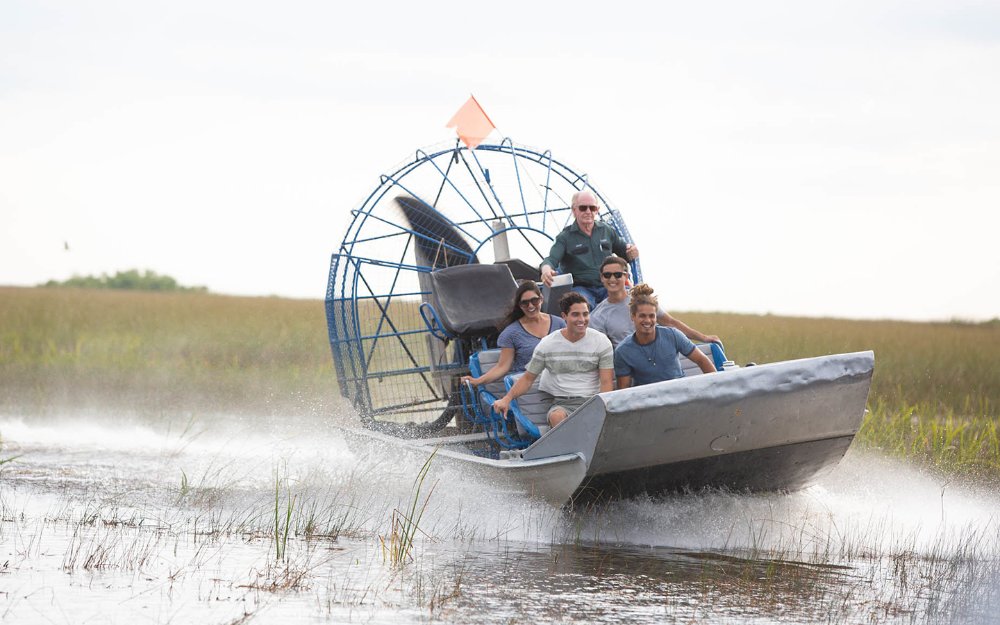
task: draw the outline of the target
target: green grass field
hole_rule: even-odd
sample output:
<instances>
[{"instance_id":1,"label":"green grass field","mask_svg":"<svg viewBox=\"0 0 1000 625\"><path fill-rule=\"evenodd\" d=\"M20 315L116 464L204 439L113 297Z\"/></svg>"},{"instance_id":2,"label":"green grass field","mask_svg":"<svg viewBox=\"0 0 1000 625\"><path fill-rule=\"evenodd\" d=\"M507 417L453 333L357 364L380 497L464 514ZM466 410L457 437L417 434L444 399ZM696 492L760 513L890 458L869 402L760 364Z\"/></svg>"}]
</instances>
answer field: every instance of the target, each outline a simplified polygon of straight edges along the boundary
<instances>
[{"instance_id":1,"label":"green grass field","mask_svg":"<svg viewBox=\"0 0 1000 625\"><path fill-rule=\"evenodd\" d=\"M0 287L0 408L10 413L47 413L84 410L166 412L198 411L265 414L328 413L341 403L330 356L322 301L233 297L197 293L156 293ZM858 441L950 471L1000 478L1000 323L921 323L800 318L672 311L693 327L722 336L729 357L739 363L772 361L870 349L876 353L876 369L867 417Z\"/></svg>"},{"instance_id":2,"label":"green grass field","mask_svg":"<svg viewBox=\"0 0 1000 625\"><path fill-rule=\"evenodd\" d=\"M271 414L324 410L339 399L327 340L323 303L316 300L228 297L197 293L163 293L69 289L0 288L0 405L8 410L35 412L96 409L158 412L207 411Z\"/></svg>"}]
</instances>

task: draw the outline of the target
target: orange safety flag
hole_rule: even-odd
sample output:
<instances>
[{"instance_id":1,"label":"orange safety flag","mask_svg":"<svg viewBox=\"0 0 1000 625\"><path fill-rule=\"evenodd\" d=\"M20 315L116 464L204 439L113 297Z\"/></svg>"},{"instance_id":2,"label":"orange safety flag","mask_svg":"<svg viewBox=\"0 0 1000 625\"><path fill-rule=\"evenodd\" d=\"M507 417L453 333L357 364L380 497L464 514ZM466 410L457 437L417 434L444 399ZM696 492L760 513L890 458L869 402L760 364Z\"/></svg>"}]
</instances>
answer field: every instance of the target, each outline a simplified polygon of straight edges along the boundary
<instances>
[{"instance_id":1,"label":"orange safety flag","mask_svg":"<svg viewBox=\"0 0 1000 625\"><path fill-rule=\"evenodd\" d=\"M449 121L445 128L455 127L457 135L470 149L475 149L496 127L474 97L470 95L468 100Z\"/></svg>"}]
</instances>

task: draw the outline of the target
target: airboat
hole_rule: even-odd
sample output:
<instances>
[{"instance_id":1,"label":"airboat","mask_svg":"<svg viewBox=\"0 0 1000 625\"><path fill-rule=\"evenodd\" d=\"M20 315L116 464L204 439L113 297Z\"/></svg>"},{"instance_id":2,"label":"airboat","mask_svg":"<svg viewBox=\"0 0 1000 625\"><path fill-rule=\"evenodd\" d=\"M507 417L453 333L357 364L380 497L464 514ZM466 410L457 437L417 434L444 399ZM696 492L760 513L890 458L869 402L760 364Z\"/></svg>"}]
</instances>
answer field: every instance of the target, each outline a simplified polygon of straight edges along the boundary
<instances>
[{"instance_id":1,"label":"airboat","mask_svg":"<svg viewBox=\"0 0 1000 625\"><path fill-rule=\"evenodd\" d=\"M800 489L840 461L861 425L873 372L875 355L871 351L828 355L742 367L727 359L719 344L698 346L713 358L719 373L706 375L686 361L684 378L597 394L556 428L549 430L534 392L519 397L506 419L491 410L492 401L513 384L514 377L477 389L461 382L462 375L486 371L496 360L497 324L509 308L518 280L540 280L538 267L559 231L571 221L570 196L587 186L603 205L599 217L633 242L622 215L587 175L576 171L547 152L504 141L471 149L458 142L416 152L412 159L379 178L377 186L353 213L347 232L332 258L325 303L330 345L340 391L353 407L361 427L350 429L351 436L455 465L499 491L523 494L559 505L691 489L786 490ZM634 283L643 280L638 259L629 268ZM546 293L546 305L554 304L559 288Z\"/></svg>"}]
</instances>

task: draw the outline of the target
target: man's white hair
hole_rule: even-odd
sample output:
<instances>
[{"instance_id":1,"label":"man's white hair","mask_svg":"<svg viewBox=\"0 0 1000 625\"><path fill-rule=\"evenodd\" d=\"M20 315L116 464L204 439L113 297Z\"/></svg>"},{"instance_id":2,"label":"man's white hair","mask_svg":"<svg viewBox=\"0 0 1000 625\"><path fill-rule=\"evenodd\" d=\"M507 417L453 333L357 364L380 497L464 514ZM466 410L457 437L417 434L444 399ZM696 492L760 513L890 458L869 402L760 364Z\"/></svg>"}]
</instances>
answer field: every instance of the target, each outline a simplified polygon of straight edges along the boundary
<instances>
[{"instance_id":1,"label":"man's white hair","mask_svg":"<svg viewBox=\"0 0 1000 625\"><path fill-rule=\"evenodd\" d=\"M571 207L576 207L578 204L578 200L580 196L586 193L592 196L597 204L599 205L599 200L597 196L593 191L588 188L585 188L581 190L574 193L571 198Z\"/></svg>"}]
</instances>

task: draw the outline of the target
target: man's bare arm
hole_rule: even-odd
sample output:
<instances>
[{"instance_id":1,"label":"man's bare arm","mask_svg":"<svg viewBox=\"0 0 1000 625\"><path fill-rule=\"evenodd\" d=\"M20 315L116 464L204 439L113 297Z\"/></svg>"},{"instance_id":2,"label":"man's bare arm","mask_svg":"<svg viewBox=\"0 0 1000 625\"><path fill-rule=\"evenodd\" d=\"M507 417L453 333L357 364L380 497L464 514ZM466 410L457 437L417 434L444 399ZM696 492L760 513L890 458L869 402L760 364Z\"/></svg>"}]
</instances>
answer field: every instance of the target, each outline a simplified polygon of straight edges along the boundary
<instances>
[{"instance_id":1,"label":"man's bare arm","mask_svg":"<svg viewBox=\"0 0 1000 625\"><path fill-rule=\"evenodd\" d=\"M707 335L697 330L692 328L681 321L673 317L668 313L665 312L657 316L657 323L662 326L671 327L675 328L680 331L687 337L693 341L705 343L721 343L721 339L716 335Z\"/></svg>"},{"instance_id":2,"label":"man's bare arm","mask_svg":"<svg viewBox=\"0 0 1000 625\"><path fill-rule=\"evenodd\" d=\"M703 373L711 373L716 372L716 368L710 359L701 350L696 347L687 357L700 367Z\"/></svg>"},{"instance_id":3,"label":"man's bare arm","mask_svg":"<svg viewBox=\"0 0 1000 625\"><path fill-rule=\"evenodd\" d=\"M599 369L600 377L600 392L606 392L614 390L614 369Z\"/></svg>"}]
</instances>

